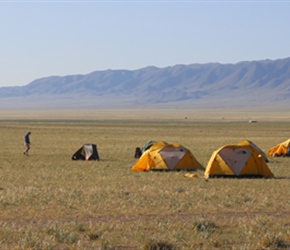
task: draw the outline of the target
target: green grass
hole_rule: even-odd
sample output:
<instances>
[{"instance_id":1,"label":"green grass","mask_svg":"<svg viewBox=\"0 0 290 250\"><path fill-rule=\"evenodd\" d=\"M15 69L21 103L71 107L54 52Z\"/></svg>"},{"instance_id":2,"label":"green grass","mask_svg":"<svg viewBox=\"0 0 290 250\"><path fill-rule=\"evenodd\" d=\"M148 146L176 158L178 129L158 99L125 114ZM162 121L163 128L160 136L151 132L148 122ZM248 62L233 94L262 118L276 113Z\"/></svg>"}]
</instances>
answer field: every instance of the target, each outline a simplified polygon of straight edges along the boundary
<instances>
[{"instance_id":1,"label":"green grass","mask_svg":"<svg viewBox=\"0 0 290 250\"><path fill-rule=\"evenodd\" d=\"M3 113L0 123L0 136L2 144L0 154L0 249L180 249L286 249L290 247L290 206L289 195L290 185L290 158L271 158L268 164L276 179L213 179L205 180L201 171L197 171L198 178L186 178L183 172L162 172L134 173L130 171L137 160L133 158L135 148L150 140L160 140L179 143L190 149L205 168L213 151L223 145L235 143L245 139L251 140L265 151L276 144L289 138L290 120L288 113L273 113L254 124L248 124L248 114L230 113L216 115L211 119L205 119L206 114L190 115L187 120L178 118L180 112L168 113L163 118L158 112L158 119L149 113L145 114L146 120L128 114L121 119L119 112L114 118L106 119L104 110L101 117L90 117L78 119L77 115L50 116L46 118L38 118L33 113L27 118L11 114L12 118ZM84 143L97 143L101 161L91 162L72 161L71 157ZM28 157L23 155L23 137L27 130L31 130L31 151Z\"/></svg>"}]
</instances>

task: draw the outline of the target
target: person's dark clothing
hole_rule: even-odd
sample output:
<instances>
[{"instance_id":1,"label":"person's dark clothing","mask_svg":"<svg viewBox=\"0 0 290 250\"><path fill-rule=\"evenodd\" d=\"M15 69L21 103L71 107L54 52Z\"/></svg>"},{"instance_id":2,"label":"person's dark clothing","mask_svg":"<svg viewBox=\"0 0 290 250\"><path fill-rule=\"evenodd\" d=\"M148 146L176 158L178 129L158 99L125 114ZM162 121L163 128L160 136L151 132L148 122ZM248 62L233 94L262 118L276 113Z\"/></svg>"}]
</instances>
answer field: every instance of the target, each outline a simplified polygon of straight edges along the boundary
<instances>
[{"instance_id":1,"label":"person's dark clothing","mask_svg":"<svg viewBox=\"0 0 290 250\"><path fill-rule=\"evenodd\" d=\"M29 137L30 133L27 133L24 137L25 143L31 144L30 143L30 138Z\"/></svg>"}]
</instances>

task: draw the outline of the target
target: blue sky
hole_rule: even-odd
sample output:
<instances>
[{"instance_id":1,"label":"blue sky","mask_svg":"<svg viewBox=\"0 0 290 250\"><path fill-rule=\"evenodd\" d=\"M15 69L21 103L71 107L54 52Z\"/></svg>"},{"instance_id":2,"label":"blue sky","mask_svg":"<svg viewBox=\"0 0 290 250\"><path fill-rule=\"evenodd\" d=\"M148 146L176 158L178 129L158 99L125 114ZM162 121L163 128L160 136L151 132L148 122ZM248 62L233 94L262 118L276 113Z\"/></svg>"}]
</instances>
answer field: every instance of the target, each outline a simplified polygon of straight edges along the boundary
<instances>
[{"instance_id":1,"label":"blue sky","mask_svg":"<svg viewBox=\"0 0 290 250\"><path fill-rule=\"evenodd\" d=\"M18 86L25 85L36 79L54 75L86 74L97 70L116 69L136 70L151 65L162 67L184 64L216 62L223 63L236 63L240 61L246 61L270 59L282 59L290 56L290 1L148 1L70 1L66 0L60 1L26 1L0 0L0 30L1 34L0 45L0 65L1 71L0 86Z\"/></svg>"}]
</instances>

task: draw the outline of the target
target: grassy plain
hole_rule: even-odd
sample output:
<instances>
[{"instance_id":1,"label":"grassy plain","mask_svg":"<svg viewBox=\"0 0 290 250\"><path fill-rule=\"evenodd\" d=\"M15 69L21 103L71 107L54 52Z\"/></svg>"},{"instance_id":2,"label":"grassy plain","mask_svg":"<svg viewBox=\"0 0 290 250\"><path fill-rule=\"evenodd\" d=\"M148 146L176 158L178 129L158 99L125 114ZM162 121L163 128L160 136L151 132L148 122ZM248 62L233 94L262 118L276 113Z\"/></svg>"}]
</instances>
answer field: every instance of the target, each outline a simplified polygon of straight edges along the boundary
<instances>
[{"instance_id":1,"label":"grassy plain","mask_svg":"<svg viewBox=\"0 0 290 250\"><path fill-rule=\"evenodd\" d=\"M0 154L0 249L153 249L286 249L290 247L290 158L271 158L268 164L276 179L215 179L205 180L201 171L197 172L198 178L185 178L183 172L162 172L134 173L130 171L136 161L133 157L135 148L150 140L160 140L179 143L190 149L205 168L213 151L223 145L235 143L245 139L251 140L265 151L290 137L290 111L279 112L258 110L177 110L106 110L12 111L0 110L0 136L2 144ZM71 155L85 143L97 143L101 162L71 161ZM29 157L23 155L23 136L30 129L32 145ZM248 120L257 120L257 123L249 123Z\"/></svg>"}]
</instances>

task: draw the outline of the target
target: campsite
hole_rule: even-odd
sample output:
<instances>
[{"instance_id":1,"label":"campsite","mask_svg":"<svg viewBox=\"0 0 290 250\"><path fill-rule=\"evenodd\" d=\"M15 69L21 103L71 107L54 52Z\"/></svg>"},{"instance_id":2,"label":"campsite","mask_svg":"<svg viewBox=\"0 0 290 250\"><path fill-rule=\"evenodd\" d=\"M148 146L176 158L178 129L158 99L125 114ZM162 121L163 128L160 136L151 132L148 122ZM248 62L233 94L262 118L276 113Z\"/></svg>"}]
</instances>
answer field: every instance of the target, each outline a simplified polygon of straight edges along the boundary
<instances>
[{"instance_id":1,"label":"campsite","mask_svg":"<svg viewBox=\"0 0 290 250\"><path fill-rule=\"evenodd\" d=\"M57 111L23 110L12 111L0 110L0 137L3 144L0 153L0 249L133 249L170 249L182 250L199 249L289 249L290 245L290 170L290 157L269 157L267 164L275 178L204 178L204 171L198 168L191 177L186 176L187 171L160 171L132 172L131 170L138 160L133 156L136 148L151 140L180 144L190 150L198 162L205 168L214 152L223 146L238 143L244 140L252 141L266 153L269 149L290 138L290 111L248 110L115 110L61 110ZM72 155L88 142L96 145L100 159L90 161L72 160ZM23 155L23 136L28 130L32 132L31 137L31 150L28 157ZM254 119L256 123L248 123Z\"/></svg>"}]
</instances>

